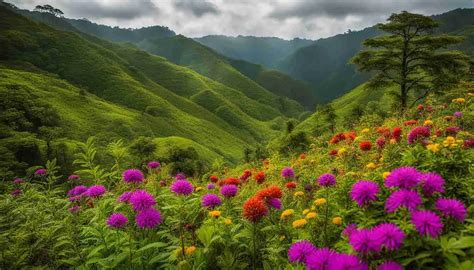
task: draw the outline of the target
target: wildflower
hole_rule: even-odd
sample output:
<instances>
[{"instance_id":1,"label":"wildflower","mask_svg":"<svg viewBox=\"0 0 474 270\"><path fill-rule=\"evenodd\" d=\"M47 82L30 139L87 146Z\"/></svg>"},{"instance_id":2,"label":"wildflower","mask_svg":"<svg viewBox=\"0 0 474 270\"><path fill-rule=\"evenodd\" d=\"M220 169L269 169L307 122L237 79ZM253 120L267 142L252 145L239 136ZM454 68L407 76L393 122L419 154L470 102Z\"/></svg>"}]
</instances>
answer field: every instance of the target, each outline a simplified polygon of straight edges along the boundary
<instances>
[{"instance_id":1,"label":"wildflower","mask_svg":"<svg viewBox=\"0 0 474 270\"><path fill-rule=\"evenodd\" d=\"M281 189L277 186L270 186L257 192L256 196L265 200L271 197L272 198L280 198L282 197L282 193Z\"/></svg>"},{"instance_id":2,"label":"wildflower","mask_svg":"<svg viewBox=\"0 0 474 270\"><path fill-rule=\"evenodd\" d=\"M224 220L224 224L227 225L231 225L232 224L232 220L229 218L227 218Z\"/></svg>"},{"instance_id":3,"label":"wildflower","mask_svg":"<svg viewBox=\"0 0 474 270\"><path fill-rule=\"evenodd\" d=\"M404 268L402 266L395 262L391 261L386 261L377 268L377 270L404 270Z\"/></svg>"},{"instance_id":4,"label":"wildflower","mask_svg":"<svg viewBox=\"0 0 474 270\"><path fill-rule=\"evenodd\" d=\"M370 129L369 128L365 128L361 130L361 133L367 134L366 133L370 132Z\"/></svg>"},{"instance_id":5,"label":"wildflower","mask_svg":"<svg viewBox=\"0 0 474 270\"><path fill-rule=\"evenodd\" d=\"M177 173L175 176L175 180L186 180L186 177L184 173Z\"/></svg>"},{"instance_id":6,"label":"wildflower","mask_svg":"<svg viewBox=\"0 0 474 270\"><path fill-rule=\"evenodd\" d=\"M281 200L277 198L273 198L271 197L266 200L266 201L268 205L269 206L276 209L281 209L282 205Z\"/></svg>"},{"instance_id":7,"label":"wildflower","mask_svg":"<svg viewBox=\"0 0 474 270\"><path fill-rule=\"evenodd\" d=\"M464 140L463 144L463 148L465 149L469 149L474 147L474 138L471 138Z\"/></svg>"},{"instance_id":8,"label":"wildflower","mask_svg":"<svg viewBox=\"0 0 474 270\"><path fill-rule=\"evenodd\" d=\"M208 184L207 187L207 189L210 190L215 189L215 185L211 183L212 184Z\"/></svg>"},{"instance_id":9,"label":"wildflower","mask_svg":"<svg viewBox=\"0 0 474 270\"><path fill-rule=\"evenodd\" d=\"M296 197L303 196L304 194L304 192L300 191L298 191L294 193L295 198Z\"/></svg>"},{"instance_id":10,"label":"wildflower","mask_svg":"<svg viewBox=\"0 0 474 270\"><path fill-rule=\"evenodd\" d=\"M80 178L80 176L78 175L72 174L74 175L70 175L68 178L68 180L73 181L81 179Z\"/></svg>"},{"instance_id":11,"label":"wildflower","mask_svg":"<svg viewBox=\"0 0 474 270\"><path fill-rule=\"evenodd\" d=\"M241 177L240 178L241 180L246 181L252 174L250 170L245 170Z\"/></svg>"},{"instance_id":12,"label":"wildflower","mask_svg":"<svg viewBox=\"0 0 474 270\"><path fill-rule=\"evenodd\" d=\"M17 197L23 193L24 192L20 189L16 189L14 190L9 194L13 197Z\"/></svg>"},{"instance_id":13,"label":"wildflower","mask_svg":"<svg viewBox=\"0 0 474 270\"><path fill-rule=\"evenodd\" d=\"M237 193L238 189L238 187L234 185L225 185L221 187L220 191L221 195L222 195L227 198L235 197Z\"/></svg>"},{"instance_id":14,"label":"wildflower","mask_svg":"<svg viewBox=\"0 0 474 270\"><path fill-rule=\"evenodd\" d=\"M313 185L311 183L307 183L306 185L305 183L304 190L309 193L313 190Z\"/></svg>"},{"instance_id":15,"label":"wildflower","mask_svg":"<svg viewBox=\"0 0 474 270\"><path fill-rule=\"evenodd\" d=\"M161 213L157 210L153 208L149 208L139 212L136 216L136 223L139 228L144 229L152 229L156 227L158 225L162 223L162 220Z\"/></svg>"},{"instance_id":16,"label":"wildflower","mask_svg":"<svg viewBox=\"0 0 474 270\"><path fill-rule=\"evenodd\" d=\"M449 199L441 198L436 201L435 206L437 210L441 212L443 216L447 217L451 217L459 221L460 222L464 222L465 218L466 218L467 210L464 204L460 201L456 199Z\"/></svg>"},{"instance_id":17,"label":"wildflower","mask_svg":"<svg viewBox=\"0 0 474 270\"><path fill-rule=\"evenodd\" d=\"M433 125L433 121L431 120L425 120L423 124L425 126L432 126Z\"/></svg>"},{"instance_id":18,"label":"wildflower","mask_svg":"<svg viewBox=\"0 0 474 270\"><path fill-rule=\"evenodd\" d=\"M241 184L241 181L239 179L230 177L231 178L228 178L223 181L223 185L233 185L237 186Z\"/></svg>"},{"instance_id":19,"label":"wildflower","mask_svg":"<svg viewBox=\"0 0 474 270\"><path fill-rule=\"evenodd\" d=\"M352 234L353 233L358 231L357 226L358 225L351 223L353 224L348 224L344 230L343 229L342 235L347 237L349 238Z\"/></svg>"},{"instance_id":20,"label":"wildflower","mask_svg":"<svg viewBox=\"0 0 474 270\"><path fill-rule=\"evenodd\" d=\"M402 246L405 235L403 231L399 227L394 224L390 223L383 223L376 226L373 230L378 242L388 250L397 250Z\"/></svg>"},{"instance_id":21,"label":"wildflower","mask_svg":"<svg viewBox=\"0 0 474 270\"><path fill-rule=\"evenodd\" d=\"M69 212L73 214L78 212L79 210L80 212L81 206L77 205L74 206L70 207L68 210Z\"/></svg>"},{"instance_id":22,"label":"wildflower","mask_svg":"<svg viewBox=\"0 0 474 270\"><path fill-rule=\"evenodd\" d=\"M362 230L354 231L349 237L349 243L354 249L355 250L360 253L365 254L372 252L378 252L380 249L380 245L375 234L374 234L373 230L367 229L360 229Z\"/></svg>"},{"instance_id":23,"label":"wildflower","mask_svg":"<svg viewBox=\"0 0 474 270\"><path fill-rule=\"evenodd\" d=\"M440 150L440 144L428 144L426 147L428 150L434 153L439 152Z\"/></svg>"},{"instance_id":24,"label":"wildflower","mask_svg":"<svg viewBox=\"0 0 474 270\"><path fill-rule=\"evenodd\" d=\"M211 194L207 194L202 197L202 206L205 207L212 209L222 204L222 201L220 197L215 194L209 193Z\"/></svg>"},{"instance_id":25,"label":"wildflower","mask_svg":"<svg viewBox=\"0 0 474 270\"><path fill-rule=\"evenodd\" d=\"M367 204L377 199L377 195L380 191L379 185L371 181L365 180L360 180L360 181L353 185L350 195L353 200L356 201L359 206L362 206Z\"/></svg>"},{"instance_id":26,"label":"wildflower","mask_svg":"<svg viewBox=\"0 0 474 270\"><path fill-rule=\"evenodd\" d=\"M462 112L458 111L457 111L452 115L456 118L461 118L463 116Z\"/></svg>"},{"instance_id":27,"label":"wildflower","mask_svg":"<svg viewBox=\"0 0 474 270\"><path fill-rule=\"evenodd\" d=\"M106 188L104 186L100 185L94 185L90 187L82 194L88 197L96 198L100 197L106 192Z\"/></svg>"},{"instance_id":28,"label":"wildflower","mask_svg":"<svg viewBox=\"0 0 474 270\"><path fill-rule=\"evenodd\" d=\"M209 178L212 183L217 183L219 179L217 176L213 175L212 174Z\"/></svg>"},{"instance_id":29,"label":"wildflower","mask_svg":"<svg viewBox=\"0 0 474 270\"><path fill-rule=\"evenodd\" d=\"M286 167L282 169L281 174L282 177L287 179L290 178L294 178L295 176L294 170L290 167Z\"/></svg>"},{"instance_id":30,"label":"wildflower","mask_svg":"<svg viewBox=\"0 0 474 270\"><path fill-rule=\"evenodd\" d=\"M115 229L123 228L126 224L128 222L128 218L124 215L121 213L113 213L112 216L111 214L107 220L107 225L112 228L117 228Z\"/></svg>"},{"instance_id":31,"label":"wildflower","mask_svg":"<svg viewBox=\"0 0 474 270\"><path fill-rule=\"evenodd\" d=\"M359 259L356 255L344 254L336 254L334 259L330 260L327 268L325 269L338 270L366 270L368 269L368 265L364 262Z\"/></svg>"},{"instance_id":32,"label":"wildflower","mask_svg":"<svg viewBox=\"0 0 474 270\"><path fill-rule=\"evenodd\" d=\"M190 182L184 179L180 179L182 180L175 180L172 184L170 188L172 192L178 195L182 195L186 196L191 194L192 193L194 188Z\"/></svg>"},{"instance_id":33,"label":"wildflower","mask_svg":"<svg viewBox=\"0 0 474 270\"><path fill-rule=\"evenodd\" d=\"M371 142L369 141L363 141L361 142L360 142L359 146L360 150L365 151L370 151L372 147Z\"/></svg>"},{"instance_id":34,"label":"wildflower","mask_svg":"<svg viewBox=\"0 0 474 270\"><path fill-rule=\"evenodd\" d=\"M321 175L317 180L319 185L322 186L329 187L327 186L332 186L336 184L336 179L334 175L328 173Z\"/></svg>"},{"instance_id":35,"label":"wildflower","mask_svg":"<svg viewBox=\"0 0 474 270\"><path fill-rule=\"evenodd\" d=\"M404 124L406 126L410 126L418 124L418 121L416 120L407 120L409 121L405 121Z\"/></svg>"},{"instance_id":36,"label":"wildflower","mask_svg":"<svg viewBox=\"0 0 474 270\"><path fill-rule=\"evenodd\" d=\"M425 173L420 176L421 181L421 184L423 192L425 195L430 196L437 192L440 193L444 193L444 187L445 181L439 174L435 173Z\"/></svg>"},{"instance_id":37,"label":"wildflower","mask_svg":"<svg viewBox=\"0 0 474 270\"><path fill-rule=\"evenodd\" d=\"M86 186L82 185L79 185L69 190L67 195L70 197L76 196L80 196L81 195L85 192L86 192L88 188Z\"/></svg>"},{"instance_id":38,"label":"wildflower","mask_svg":"<svg viewBox=\"0 0 474 270\"><path fill-rule=\"evenodd\" d=\"M384 137L379 137L378 139L377 137L376 143L378 147L378 148L382 149L385 146L386 142Z\"/></svg>"},{"instance_id":39,"label":"wildflower","mask_svg":"<svg viewBox=\"0 0 474 270\"><path fill-rule=\"evenodd\" d=\"M317 216L318 215L314 212L310 212L308 213L307 213L305 217L308 221L310 219L315 219Z\"/></svg>"},{"instance_id":40,"label":"wildflower","mask_svg":"<svg viewBox=\"0 0 474 270\"><path fill-rule=\"evenodd\" d=\"M421 104L420 103L417 107L418 112L419 111L422 111L424 108L425 107Z\"/></svg>"},{"instance_id":41,"label":"wildflower","mask_svg":"<svg viewBox=\"0 0 474 270\"><path fill-rule=\"evenodd\" d=\"M281 214L280 219L284 219L294 214L294 210L292 209L288 209L284 210Z\"/></svg>"},{"instance_id":42,"label":"wildflower","mask_svg":"<svg viewBox=\"0 0 474 270\"><path fill-rule=\"evenodd\" d=\"M124 202L129 202L131 195L132 197L133 192L124 192L123 194L119 196L118 201L119 202L123 203Z\"/></svg>"},{"instance_id":43,"label":"wildflower","mask_svg":"<svg viewBox=\"0 0 474 270\"><path fill-rule=\"evenodd\" d=\"M323 270L328 269L328 265L332 260L336 259L337 253L336 253L332 250L328 248L320 248L322 249L318 249L308 256L306 260L306 265L308 269L315 270Z\"/></svg>"},{"instance_id":44,"label":"wildflower","mask_svg":"<svg viewBox=\"0 0 474 270\"><path fill-rule=\"evenodd\" d=\"M347 152L346 148L339 148L341 149L337 150L337 155L341 156L345 154Z\"/></svg>"},{"instance_id":45,"label":"wildflower","mask_svg":"<svg viewBox=\"0 0 474 270\"><path fill-rule=\"evenodd\" d=\"M300 159L302 160L306 159L306 154L302 153L301 155L300 153Z\"/></svg>"},{"instance_id":46,"label":"wildflower","mask_svg":"<svg viewBox=\"0 0 474 270\"><path fill-rule=\"evenodd\" d=\"M42 169L37 169L34 173L35 176L41 176L45 175L47 171L45 170L47 169L44 169L40 168Z\"/></svg>"},{"instance_id":47,"label":"wildflower","mask_svg":"<svg viewBox=\"0 0 474 270\"><path fill-rule=\"evenodd\" d=\"M416 191L406 190L399 190L394 192L390 195L386 201L385 206L387 213L391 213L395 212L398 208L402 206L407 208L408 210L412 210L417 209L418 205L422 204L422 200L420 196Z\"/></svg>"},{"instance_id":48,"label":"wildflower","mask_svg":"<svg viewBox=\"0 0 474 270\"><path fill-rule=\"evenodd\" d=\"M324 198L318 198L320 199L316 199L314 202L315 205L318 206L322 205L326 203L326 199Z\"/></svg>"},{"instance_id":49,"label":"wildflower","mask_svg":"<svg viewBox=\"0 0 474 270\"><path fill-rule=\"evenodd\" d=\"M385 179L392 173L390 172L384 172L382 175L383 179Z\"/></svg>"},{"instance_id":50,"label":"wildflower","mask_svg":"<svg viewBox=\"0 0 474 270\"><path fill-rule=\"evenodd\" d=\"M147 167L150 169L155 169L161 166L160 162L156 161L150 161L149 163L148 161Z\"/></svg>"},{"instance_id":51,"label":"wildflower","mask_svg":"<svg viewBox=\"0 0 474 270\"><path fill-rule=\"evenodd\" d=\"M305 219L297 219L299 220L295 220L292 224L293 228L300 228L306 225L307 224L307 220Z\"/></svg>"},{"instance_id":52,"label":"wildflower","mask_svg":"<svg viewBox=\"0 0 474 270\"><path fill-rule=\"evenodd\" d=\"M136 190L130 197L129 201L133 207L134 211L142 211L150 208L155 205L156 205L156 201L154 197L146 191L144 190Z\"/></svg>"},{"instance_id":53,"label":"wildflower","mask_svg":"<svg viewBox=\"0 0 474 270\"><path fill-rule=\"evenodd\" d=\"M252 197L245 202L243 206L243 214L244 218L251 222L255 223L259 221L265 216L267 215L268 211L268 209L262 199L257 197Z\"/></svg>"},{"instance_id":54,"label":"wildflower","mask_svg":"<svg viewBox=\"0 0 474 270\"><path fill-rule=\"evenodd\" d=\"M304 209L302 213L304 215L305 215L311 210L309 209Z\"/></svg>"},{"instance_id":55,"label":"wildflower","mask_svg":"<svg viewBox=\"0 0 474 270\"><path fill-rule=\"evenodd\" d=\"M429 138L431 134L430 133L430 128L425 126L418 126L420 127L413 128L409 133L407 137L408 144L412 144L417 141L420 140L427 138Z\"/></svg>"},{"instance_id":56,"label":"wildflower","mask_svg":"<svg viewBox=\"0 0 474 270\"><path fill-rule=\"evenodd\" d=\"M342 223L342 218L340 217L334 217L332 220L332 224L337 225L341 225Z\"/></svg>"},{"instance_id":57,"label":"wildflower","mask_svg":"<svg viewBox=\"0 0 474 270\"><path fill-rule=\"evenodd\" d=\"M441 233L443 228L443 224L440 218L434 212L427 210L423 210L419 211L414 211L411 213L412 217L411 220L416 229L421 235L425 235L434 238L438 237Z\"/></svg>"},{"instance_id":58,"label":"wildflower","mask_svg":"<svg viewBox=\"0 0 474 270\"><path fill-rule=\"evenodd\" d=\"M129 169L125 171L124 170L122 177L123 175L123 180L127 183L138 183L143 182L144 179L144 175L143 174L140 170L136 169Z\"/></svg>"},{"instance_id":59,"label":"wildflower","mask_svg":"<svg viewBox=\"0 0 474 270\"><path fill-rule=\"evenodd\" d=\"M338 150L336 149L332 149L334 150L330 150L329 155L334 157L338 155Z\"/></svg>"},{"instance_id":60,"label":"wildflower","mask_svg":"<svg viewBox=\"0 0 474 270\"><path fill-rule=\"evenodd\" d=\"M212 211L210 211L209 214L209 216L213 218L217 218L220 217L221 213L220 211L216 210Z\"/></svg>"},{"instance_id":61,"label":"wildflower","mask_svg":"<svg viewBox=\"0 0 474 270\"><path fill-rule=\"evenodd\" d=\"M370 169L374 169L378 167L377 166L375 163L371 162L367 164L366 167L366 168Z\"/></svg>"},{"instance_id":62,"label":"wildflower","mask_svg":"<svg viewBox=\"0 0 474 270\"><path fill-rule=\"evenodd\" d=\"M408 189L415 188L418 184L420 182L420 178L422 174L412 167L401 167L393 170L390 175L385 178L385 186L390 188L391 187L398 187L404 189Z\"/></svg>"},{"instance_id":63,"label":"wildflower","mask_svg":"<svg viewBox=\"0 0 474 270\"><path fill-rule=\"evenodd\" d=\"M288 250L288 256L290 263L301 263L306 264L306 259L307 261L308 256L316 252L316 248L310 241L306 240L303 240L292 244Z\"/></svg>"},{"instance_id":64,"label":"wildflower","mask_svg":"<svg viewBox=\"0 0 474 270\"><path fill-rule=\"evenodd\" d=\"M401 137L402 129L399 127L395 127L394 129L393 127L392 134L392 138L396 140L396 141L400 141Z\"/></svg>"},{"instance_id":65,"label":"wildflower","mask_svg":"<svg viewBox=\"0 0 474 270\"><path fill-rule=\"evenodd\" d=\"M461 130L462 129L456 126L448 126L450 127L446 127L445 132L446 135L449 136L456 136Z\"/></svg>"},{"instance_id":66,"label":"wildflower","mask_svg":"<svg viewBox=\"0 0 474 270\"><path fill-rule=\"evenodd\" d=\"M339 134L335 134L329 142L331 144L336 144L340 142L341 141L346 140L346 136L342 133L337 133Z\"/></svg>"},{"instance_id":67,"label":"wildflower","mask_svg":"<svg viewBox=\"0 0 474 270\"><path fill-rule=\"evenodd\" d=\"M261 172L259 172L254 176L256 177L254 177L257 183L260 184L264 182L265 178L265 174L262 170Z\"/></svg>"},{"instance_id":68,"label":"wildflower","mask_svg":"<svg viewBox=\"0 0 474 270\"><path fill-rule=\"evenodd\" d=\"M295 189L297 185L296 182L287 182L285 185L286 188L291 189Z\"/></svg>"},{"instance_id":69,"label":"wildflower","mask_svg":"<svg viewBox=\"0 0 474 270\"><path fill-rule=\"evenodd\" d=\"M465 103L465 99L463 98L455 98L457 99L453 99L452 102L455 103L461 104Z\"/></svg>"}]
</instances>

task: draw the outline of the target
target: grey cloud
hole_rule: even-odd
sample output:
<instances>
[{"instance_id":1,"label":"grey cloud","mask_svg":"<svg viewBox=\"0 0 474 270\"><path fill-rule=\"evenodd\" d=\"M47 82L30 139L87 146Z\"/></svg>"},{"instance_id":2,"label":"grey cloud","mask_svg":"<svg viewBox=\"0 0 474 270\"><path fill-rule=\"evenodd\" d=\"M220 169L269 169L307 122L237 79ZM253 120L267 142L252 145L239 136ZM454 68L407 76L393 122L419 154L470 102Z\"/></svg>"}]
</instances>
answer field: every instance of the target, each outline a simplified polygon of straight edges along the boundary
<instances>
[{"instance_id":1,"label":"grey cloud","mask_svg":"<svg viewBox=\"0 0 474 270\"><path fill-rule=\"evenodd\" d=\"M190 12L196 16L199 17L209 13L214 14L218 14L219 12L217 6L212 3L207 1L191 0L179 0L174 3L175 7L181 10L187 11Z\"/></svg>"},{"instance_id":2,"label":"grey cloud","mask_svg":"<svg viewBox=\"0 0 474 270\"><path fill-rule=\"evenodd\" d=\"M140 1L132 1L120 1L119 3L115 3L111 5L104 4L104 2L100 1L88 1L84 2L80 1L70 1L68 7L69 10L75 14L85 17L98 18L111 18L121 20L128 20L150 15L156 14L159 10L152 2L148 0Z\"/></svg>"}]
</instances>

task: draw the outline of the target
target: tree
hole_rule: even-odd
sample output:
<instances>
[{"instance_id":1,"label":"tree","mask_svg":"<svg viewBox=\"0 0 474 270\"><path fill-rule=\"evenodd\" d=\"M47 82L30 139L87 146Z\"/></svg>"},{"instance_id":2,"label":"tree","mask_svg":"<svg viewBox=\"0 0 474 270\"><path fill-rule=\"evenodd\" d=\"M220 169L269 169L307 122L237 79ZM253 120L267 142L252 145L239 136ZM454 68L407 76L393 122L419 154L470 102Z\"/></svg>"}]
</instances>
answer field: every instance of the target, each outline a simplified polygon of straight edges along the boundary
<instances>
[{"instance_id":1,"label":"tree","mask_svg":"<svg viewBox=\"0 0 474 270\"><path fill-rule=\"evenodd\" d=\"M40 6L42 5L37 5L34 10L35 11L49 13L57 17L61 17L65 14L59 9L57 9L53 7L50 5L46 5Z\"/></svg>"},{"instance_id":2,"label":"tree","mask_svg":"<svg viewBox=\"0 0 474 270\"><path fill-rule=\"evenodd\" d=\"M326 104L316 109L321 112L324 117L324 119L329 125L329 127L332 133L334 133L336 125L336 123L337 115L336 115L334 107L330 104Z\"/></svg>"},{"instance_id":3,"label":"tree","mask_svg":"<svg viewBox=\"0 0 474 270\"><path fill-rule=\"evenodd\" d=\"M401 110L406 110L408 99L413 93L415 99L412 105L417 101L427 96L430 92L441 91L457 83L463 75L467 74L469 67L468 62L469 58L459 51L445 50L449 45L460 43L463 39L457 36L445 35L433 35L434 30L438 27L438 23L429 17L404 11L398 14L392 14L388 19L388 23L377 25L379 29L389 34L368 39L363 43L370 50L363 50L351 59L352 63L356 64L360 71L375 72L375 76L369 81L369 86L377 87L395 84L400 88L398 96Z\"/></svg>"},{"instance_id":4,"label":"tree","mask_svg":"<svg viewBox=\"0 0 474 270\"><path fill-rule=\"evenodd\" d=\"M152 159L157 146L156 145L153 141L153 138L141 136L134 140L130 146L130 153L134 156L139 158L139 166L143 165L146 161L148 161Z\"/></svg>"}]
</instances>

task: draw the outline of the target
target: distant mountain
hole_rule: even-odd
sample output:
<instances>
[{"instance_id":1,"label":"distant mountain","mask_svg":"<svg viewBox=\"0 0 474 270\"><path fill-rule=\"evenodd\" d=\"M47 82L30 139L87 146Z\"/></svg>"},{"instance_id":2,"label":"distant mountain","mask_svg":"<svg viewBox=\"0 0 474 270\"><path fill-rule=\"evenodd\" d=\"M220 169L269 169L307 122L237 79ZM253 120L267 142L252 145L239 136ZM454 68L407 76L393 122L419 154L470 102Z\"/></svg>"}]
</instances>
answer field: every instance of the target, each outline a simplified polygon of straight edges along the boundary
<instances>
[{"instance_id":1,"label":"distant mountain","mask_svg":"<svg viewBox=\"0 0 474 270\"><path fill-rule=\"evenodd\" d=\"M296 38L292 40L285 40L280 38L272 37L236 36L238 37L234 37L219 35L210 35L199 38L195 38L195 40L206 46L211 48L221 54L234 59L243 60L262 65L269 68L274 68L279 61L287 57L300 48L307 46L313 43L315 41Z\"/></svg>"}]
</instances>

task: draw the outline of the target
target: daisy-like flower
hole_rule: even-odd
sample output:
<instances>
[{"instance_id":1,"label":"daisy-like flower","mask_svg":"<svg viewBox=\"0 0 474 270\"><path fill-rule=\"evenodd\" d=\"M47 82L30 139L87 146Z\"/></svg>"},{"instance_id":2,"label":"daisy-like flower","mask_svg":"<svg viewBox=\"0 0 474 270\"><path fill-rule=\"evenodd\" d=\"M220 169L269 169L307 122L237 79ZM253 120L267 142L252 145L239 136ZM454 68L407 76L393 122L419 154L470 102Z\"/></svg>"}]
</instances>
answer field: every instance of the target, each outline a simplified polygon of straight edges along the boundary
<instances>
[{"instance_id":1,"label":"daisy-like flower","mask_svg":"<svg viewBox=\"0 0 474 270\"><path fill-rule=\"evenodd\" d=\"M332 186L336 184L336 179L334 175L327 173L322 175L317 179L318 184L321 186L327 187Z\"/></svg>"},{"instance_id":2,"label":"daisy-like flower","mask_svg":"<svg viewBox=\"0 0 474 270\"><path fill-rule=\"evenodd\" d=\"M401 167L393 170L385 179L385 186L390 188L393 187L398 187L404 189L411 189L416 187L420 181L420 178L422 175L418 170L412 167Z\"/></svg>"},{"instance_id":3,"label":"daisy-like flower","mask_svg":"<svg viewBox=\"0 0 474 270\"><path fill-rule=\"evenodd\" d=\"M328 248L320 248L322 249L317 249L317 250L307 257L306 263L307 269L314 270L322 270L329 269L329 263L333 260L337 259L337 253L332 250Z\"/></svg>"},{"instance_id":4,"label":"daisy-like flower","mask_svg":"<svg viewBox=\"0 0 474 270\"><path fill-rule=\"evenodd\" d=\"M415 210L418 206L418 205L422 204L422 199L418 193L419 192L408 190L399 190L394 192L393 192L386 201L385 206L386 210L388 213L392 213L396 211L399 207L404 207L410 210Z\"/></svg>"},{"instance_id":5,"label":"daisy-like flower","mask_svg":"<svg viewBox=\"0 0 474 270\"><path fill-rule=\"evenodd\" d=\"M293 263L301 263L305 264L306 262L307 257L316 251L315 247L310 241L306 240L302 240L291 245L288 251L288 257L290 262Z\"/></svg>"},{"instance_id":6,"label":"daisy-like flower","mask_svg":"<svg viewBox=\"0 0 474 270\"><path fill-rule=\"evenodd\" d=\"M439 174L435 173L423 173L420 178L421 180L421 184L423 192L426 196L431 196L435 193L444 193L444 187L445 181Z\"/></svg>"},{"instance_id":7,"label":"daisy-like flower","mask_svg":"<svg viewBox=\"0 0 474 270\"><path fill-rule=\"evenodd\" d=\"M464 204L460 201L456 199L449 199L441 198L436 201L435 206L437 210L441 212L443 216L447 217L451 217L459 221L460 222L464 222L465 219L467 214L467 210Z\"/></svg>"},{"instance_id":8,"label":"daisy-like flower","mask_svg":"<svg viewBox=\"0 0 474 270\"><path fill-rule=\"evenodd\" d=\"M404 232L396 225L392 223L384 223L375 227L373 230L378 242L388 250L392 251L400 248L403 244L405 236Z\"/></svg>"},{"instance_id":9,"label":"daisy-like flower","mask_svg":"<svg viewBox=\"0 0 474 270\"><path fill-rule=\"evenodd\" d=\"M366 180L360 180L360 181L353 185L350 195L353 200L356 201L359 206L362 206L367 204L377 199L377 195L380 191L380 189L378 185L374 182Z\"/></svg>"},{"instance_id":10,"label":"daisy-like flower","mask_svg":"<svg viewBox=\"0 0 474 270\"><path fill-rule=\"evenodd\" d=\"M443 228L443 224L440 217L433 212L428 210L423 210L419 211L414 211L411 213L412 217L411 220L416 229L421 235L425 235L434 238L438 237L441 233Z\"/></svg>"},{"instance_id":11,"label":"daisy-like flower","mask_svg":"<svg viewBox=\"0 0 474 270\"><path fill-rule=\"evenodd\" d=\"M181 180L175 180L172 184L170 188L172 192L178 195L182 195L186 196L190 195L193 191L194 190L193 186L189 181L184 179L179 179Z\"/></svg>"}]
</instances>

